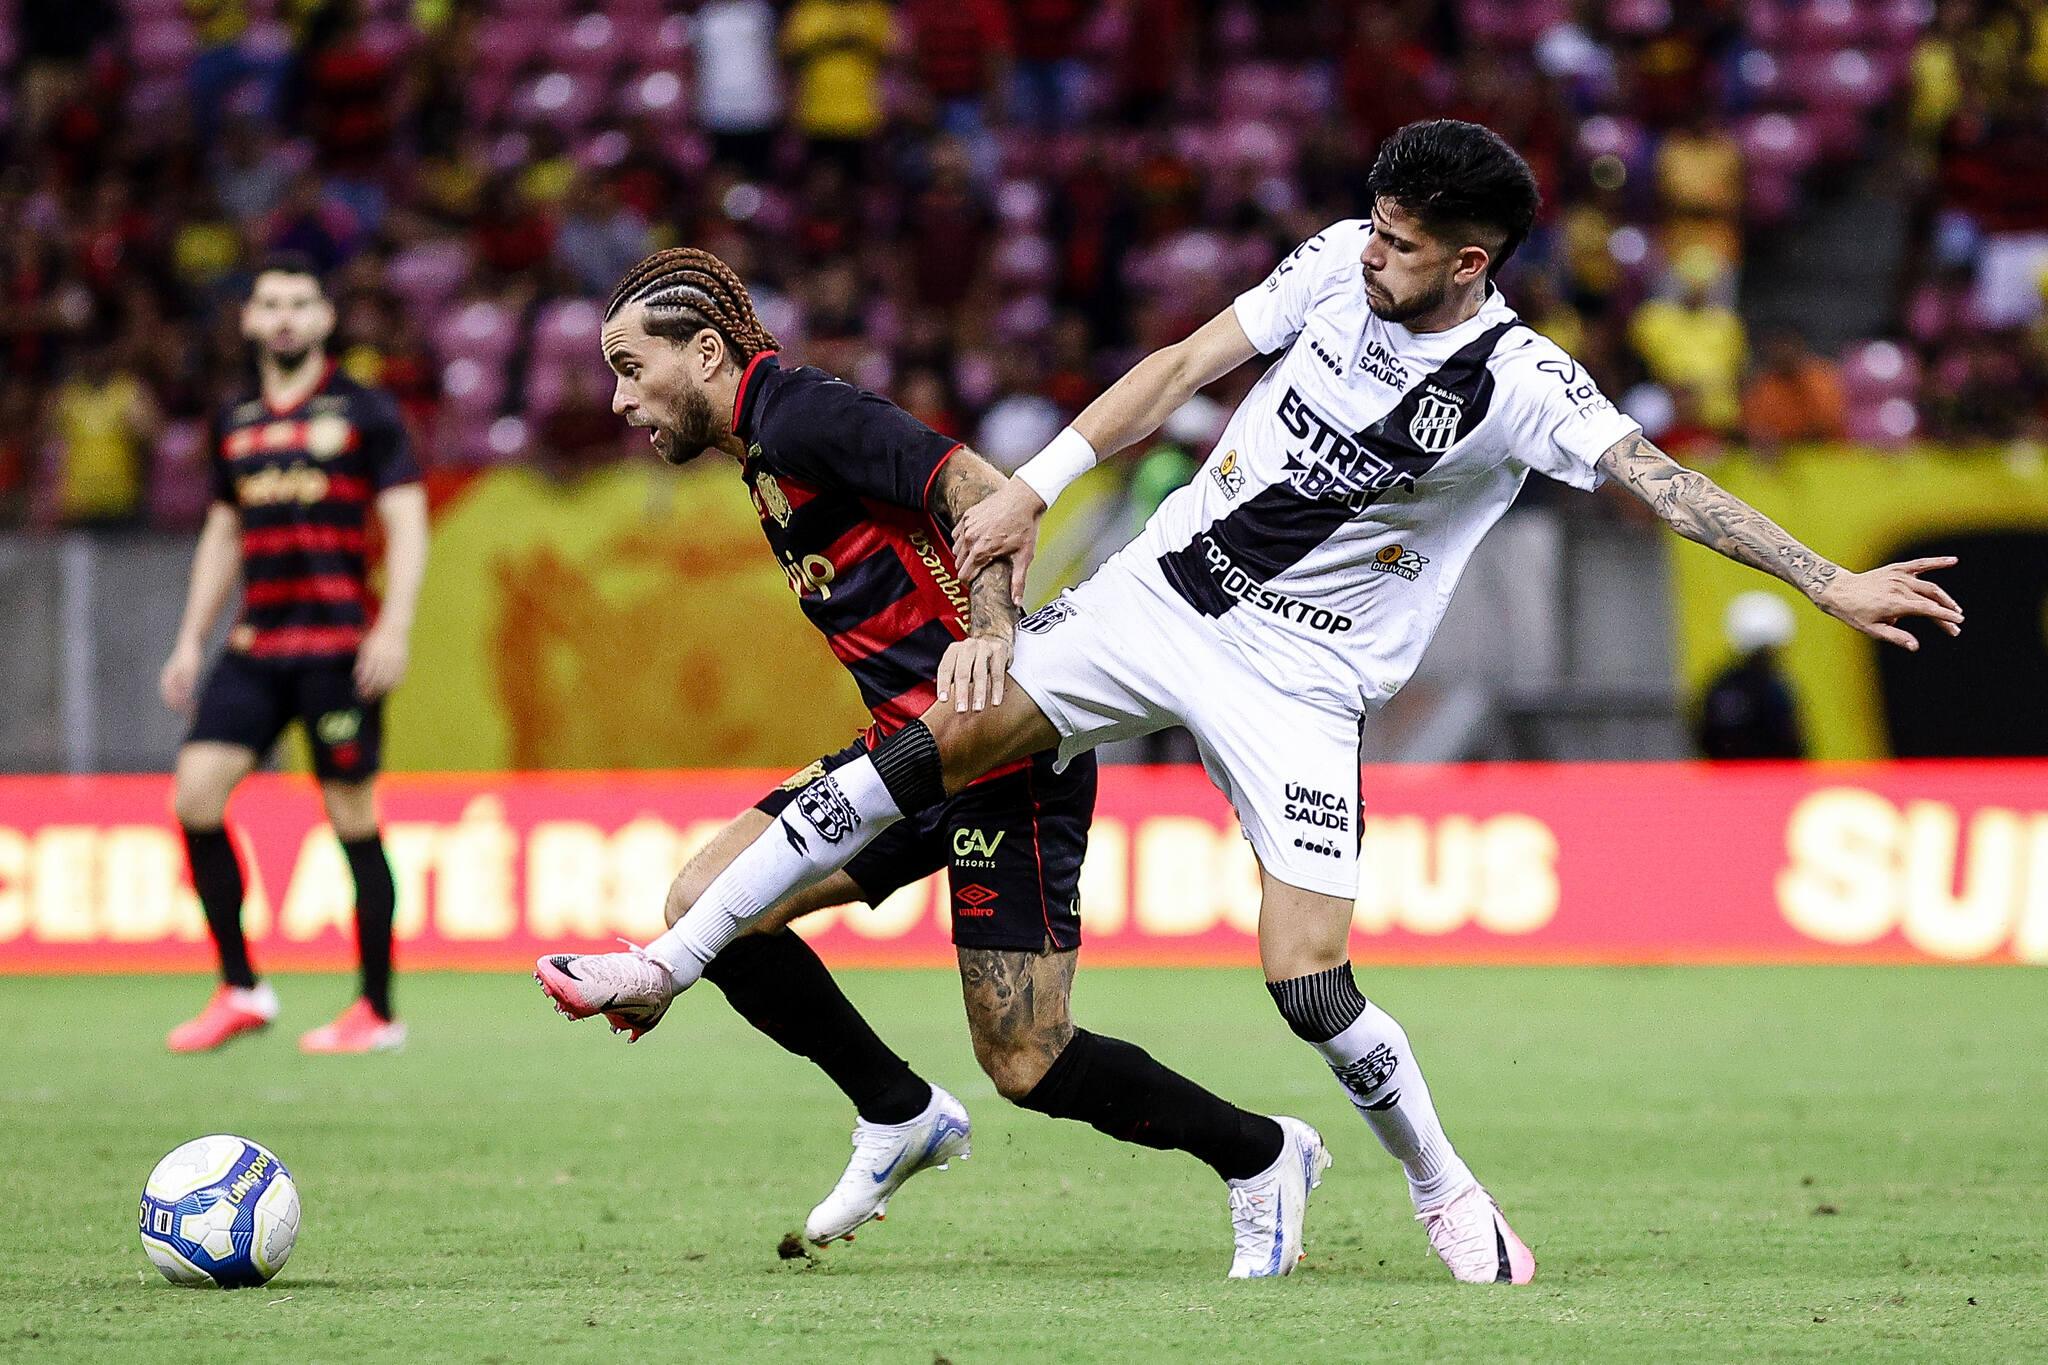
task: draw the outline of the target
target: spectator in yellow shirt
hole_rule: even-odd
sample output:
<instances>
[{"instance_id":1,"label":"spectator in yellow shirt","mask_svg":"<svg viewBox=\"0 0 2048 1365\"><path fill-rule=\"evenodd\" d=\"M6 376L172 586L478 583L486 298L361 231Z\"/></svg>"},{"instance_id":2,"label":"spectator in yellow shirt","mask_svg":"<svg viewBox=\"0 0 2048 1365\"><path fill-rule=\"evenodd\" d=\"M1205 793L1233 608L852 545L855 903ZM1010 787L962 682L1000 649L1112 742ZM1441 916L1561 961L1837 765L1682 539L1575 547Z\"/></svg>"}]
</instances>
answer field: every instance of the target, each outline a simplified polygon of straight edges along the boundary
<instances>
[{"instance_id":1,"label":"spectator in yellow shirt","mask_svg":"<svg viewBox=\"0 0 2048 1365\"><path fill-rule=\"evenodd\" d=\"M144 384L115 361L111 348L99 347L85 353L51 400L50 429L57 445L56 512L63 524L78 526L116 526L133 522L141 512L145 463L159 424L156 406Z\"/></svg>"},{"instance_id":2,"label":"spectator in yellow shirt","mask_svg":"<svg viewBox=\"0 0 2048 1365\"><path fill-rule=\"evenodd\" d=\"M857 162L860 146L882 129L886 115L881 79L884 65L898 50L902 40L890 6L880 0L799 0L787 17L780 39L783 56L791 66L795 85L794 123L816 154L834 155L849 166Z\"/></svg>"},{"instance_id":3,"label":"spectator in yellow shirt","mask_svg":"<svg viewBox=\"0 0 2048 1365\"><path fill-rule=\"evenodd\" d=\"M1713 297L1720 266L1711 250L1695 246L1680 257L1673 271L1679 287L1677 297L1660 296L1643 303L1630 323L1630 340L1652 377L1669 389L1691 385L1699 395L1702 421L1717 431L1734 431L1740 419L1740 384L1747 352L1744 324L1734 310Z\"/></svg>"}]
</instances>

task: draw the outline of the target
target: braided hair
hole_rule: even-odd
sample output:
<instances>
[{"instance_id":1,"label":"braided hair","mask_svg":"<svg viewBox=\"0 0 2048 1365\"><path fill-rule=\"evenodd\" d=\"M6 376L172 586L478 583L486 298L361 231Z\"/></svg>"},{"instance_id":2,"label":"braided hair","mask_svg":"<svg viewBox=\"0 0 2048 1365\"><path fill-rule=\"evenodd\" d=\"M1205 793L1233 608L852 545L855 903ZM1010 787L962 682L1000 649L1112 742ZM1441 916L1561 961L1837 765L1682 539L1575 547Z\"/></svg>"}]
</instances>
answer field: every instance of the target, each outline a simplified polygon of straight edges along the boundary
<instances>
[{"instance_id":1,"label":"braided hair","mask_svg":"<svg viewBox=\"0 0 2048 1365\"><path fill-rule=\"evenodd\" d=\"M661 250L643 259L621 281L606 311L607 322L623 308L636 302L645 304L645 329L649 334L684 341L707 327L721 335L730 353L743 363L761 352L779 349L776 339L758 320L748 291L730 267L715 255L699 248L681 247Z\"/></svg>"}]
</instances>

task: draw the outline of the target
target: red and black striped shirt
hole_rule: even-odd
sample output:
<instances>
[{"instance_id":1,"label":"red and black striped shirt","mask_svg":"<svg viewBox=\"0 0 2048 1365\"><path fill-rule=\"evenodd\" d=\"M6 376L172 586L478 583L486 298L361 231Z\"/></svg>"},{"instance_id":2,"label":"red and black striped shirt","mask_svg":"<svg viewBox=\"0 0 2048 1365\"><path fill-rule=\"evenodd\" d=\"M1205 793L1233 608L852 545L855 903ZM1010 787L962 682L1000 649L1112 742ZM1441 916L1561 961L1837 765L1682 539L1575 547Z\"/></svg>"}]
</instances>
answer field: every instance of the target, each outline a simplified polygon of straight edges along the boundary
<instances>
[{"instance_id":1,"label":"red and black striped shirt","mask_svg":"<svg viewBox=\"0 0 2048 1365\"><path fill-rule=\"evenodd\" d=\"M784 371L771 351L750 361L737 394L733 430L747 448L741 469L762 524L804 612L854 679L882 737L921 715L936 699L936 673L945 649L968 633L969 603L950 548L950 530L930 505L937 474L961 444L935 432L891 402L808 366Z\"/></svg>"},{"instance_id":2,"label":"red and black striped shirt","mask_svg":"<svg viewBox=\"0 0 2048 1365\"><path fill-rule=\"evenodd\" d=\"M372 620L366 554L369 513L377 493L421 478L395 404L386 394L355 383L330 364L321 382L294 406L280 410L257 394L220 410L214 418L210 441L214 498L235 507L241 518L244 596L242 613L228 647L261 658L304 659L343 657L355 653Z\"/></svg>"}]
</instances>

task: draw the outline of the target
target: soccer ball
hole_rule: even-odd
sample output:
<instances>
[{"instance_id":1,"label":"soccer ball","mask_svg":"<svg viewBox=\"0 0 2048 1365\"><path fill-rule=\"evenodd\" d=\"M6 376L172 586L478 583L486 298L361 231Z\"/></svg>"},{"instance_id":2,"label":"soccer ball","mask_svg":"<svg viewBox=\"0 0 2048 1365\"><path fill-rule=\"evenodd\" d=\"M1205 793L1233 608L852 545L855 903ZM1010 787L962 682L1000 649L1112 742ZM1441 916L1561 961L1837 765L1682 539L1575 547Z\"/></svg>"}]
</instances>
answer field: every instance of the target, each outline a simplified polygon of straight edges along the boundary
<instances>
[{"instance_id":1,"label":"soccer ball","mask_svg":"<svg viewBox=\"0 0 2048 1365\"><path fill-rule=\"evenodd\" d=\"M259 1144L232 1135L211 1135L187 1142L164 1157L149 1175L140 1203L140 1235L147 1257L172 1283L188 1287L242 1288L262 1285L282 1269L293 1249L300 1224L300 1198L290 1173L274 1154Z\"/></svg>"}]
</instances>

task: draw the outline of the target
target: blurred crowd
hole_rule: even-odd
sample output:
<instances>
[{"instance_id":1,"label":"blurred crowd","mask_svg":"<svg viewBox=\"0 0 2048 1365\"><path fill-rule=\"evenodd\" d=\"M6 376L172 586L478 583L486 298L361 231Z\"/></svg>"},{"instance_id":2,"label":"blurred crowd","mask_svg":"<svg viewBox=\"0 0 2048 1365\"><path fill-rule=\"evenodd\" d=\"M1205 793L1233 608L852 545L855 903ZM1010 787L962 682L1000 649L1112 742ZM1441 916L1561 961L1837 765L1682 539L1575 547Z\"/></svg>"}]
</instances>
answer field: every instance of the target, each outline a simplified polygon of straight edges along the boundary
<instances>
[{"instance_id":1,"label":"blurred crowd","mask_svg":"<svg viewBox=\"0 0 2048 1365\"><path fill-rule=\"evenodd\" d=\"M1362 184L1379 138L1417 116L1483 120L1529 157L1547 197L1541 228L1508 271L1511 299L1677 453L1818 439L2012 441L2036 434L2048 365L2048 0L1103 0L19 0L0 35L0 524L185 527L204 511L202 414L247 377L233 310L257 256L292 248L329 270L343 365L396 393L429 467L459 470L525 461L563 478L628 453L594 337L611 284L647 250L682 241L718 251L748 280L785 351L889 393L926 421L1009 465L1027 456L1140 353L1184 334L1323 224L1363 213ZM1803 231L1812 205L1873 174L1913 209L1883 332L1824 354L1798 328L1747 323L1757 243ZM1175 424L1172 459L1198 454L1221 412Z\"/></svg>"}]
</instances>

